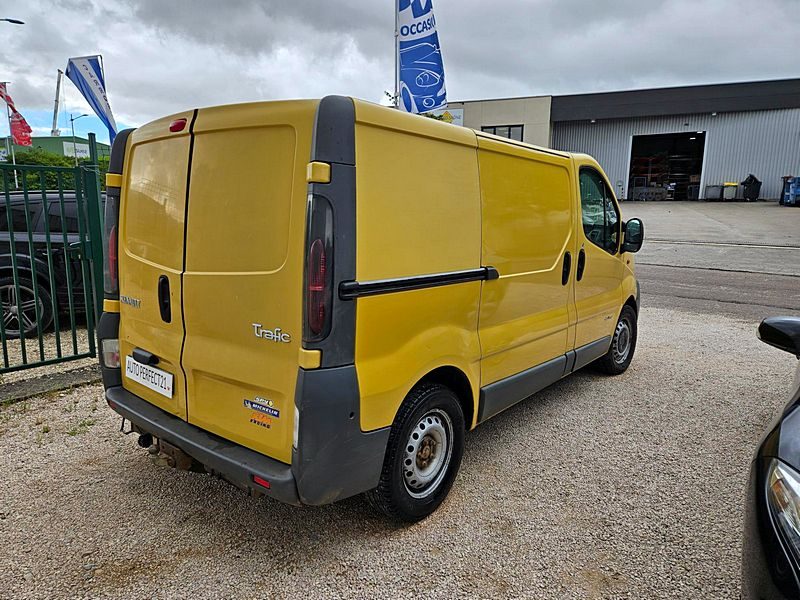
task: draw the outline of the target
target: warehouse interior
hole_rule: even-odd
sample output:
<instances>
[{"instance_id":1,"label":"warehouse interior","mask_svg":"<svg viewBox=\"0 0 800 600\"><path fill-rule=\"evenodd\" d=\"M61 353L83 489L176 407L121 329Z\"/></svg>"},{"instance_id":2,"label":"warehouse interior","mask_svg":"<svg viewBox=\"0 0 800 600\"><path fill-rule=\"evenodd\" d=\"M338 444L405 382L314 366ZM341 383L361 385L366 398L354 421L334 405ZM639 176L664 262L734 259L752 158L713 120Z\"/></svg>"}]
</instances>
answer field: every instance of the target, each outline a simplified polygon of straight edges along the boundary
<instances>
[{"instance_id":1,"label":"warehouse interior","mask_svg":"<svg viewBox=\"0 0 800 600\"><path fill-rule=\"evenodd\" d=\"M628 198L635 200L697 200L700 196L700 187L705 145L705 132L680 133L633 136L629 177Z\"/></svg>"}]
</instances>

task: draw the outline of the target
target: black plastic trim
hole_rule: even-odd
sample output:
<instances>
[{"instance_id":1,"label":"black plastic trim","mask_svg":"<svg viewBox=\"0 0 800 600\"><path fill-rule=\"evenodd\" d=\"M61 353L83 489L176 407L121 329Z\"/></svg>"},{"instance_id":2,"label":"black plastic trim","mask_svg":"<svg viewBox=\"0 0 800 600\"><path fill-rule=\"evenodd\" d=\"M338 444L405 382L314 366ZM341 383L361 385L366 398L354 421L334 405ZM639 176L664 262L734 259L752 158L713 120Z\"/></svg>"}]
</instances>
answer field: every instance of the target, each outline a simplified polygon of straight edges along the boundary
<instances>
[{"instance_id":1,"label":"black plastic trim","mask_svg":"<svg viewBox=\"0 0 800 600\"><path fill-rule=\"evenodd\" d=\"M127 145L127 141L129 137L135 130L135 128L130 128L119 132L116 136L113 144L111 150L109 161L108 173L118 174L122 174L124 165L124 161Z\"/></svg>"},{"instance_id":2,"label":"black plastic trim","mask_svg":"<svg viewBox=\"0 0 800 600\"><path fill-rule=\"evenodd\" d=\"M343 164L355 166L355 110L352 98L341 96L332 95L322 98L317 109L316 120L312 140L312 161Z\"/></svg>"},{"instance_id":3,"label":"black plastic trim","mask_svg":"<svg viewBox=\"0 0 800 600\"><path fill-rule=\"evenodd\" d=\"M308 193L326 199L331 205L333 216L333 290L337 289L341 282L355 279L356 265L356 178L355 157L355 109L352 99L340 96L328 96L321 100L317 110L312 142L311 161L325 162L331 165L330 183L311 182L308 186ZM304 342L304 348L322 350L321 368L330 368L353 364L355 360L355 338L356 316L354 303L340 301L335 295L332 300L331 329L324 339Z\"/></svg>"},{"instance_id":4,"label":"black plastic trim","mask_svg":"<svg viewBox=\"0 0 800 600\"><path fill-rule=\"evenodd\" d=\"M360 428L360 397L356 369L354 364L331 369L299 370L295 396L295 404L299 413L298 446L294 451L292 461L299 497L303 504L314 505L327 504L377 487L383 465L390 429L386 428L363 433Z\"/></svg>"},{"instance_id":5,"label":"black plastic trim","mask_svg":"<svg viewBox=\"0 0 800 600\"><path fill-rule=\"evenodd\" d=\"M576 274L576 280L581 281L584 273L586 261L586 256L585 249L581 248L579 251L577 263Z\"/></svg>"},{"instance_id":6,"label":"black plastic trim","mask_svg":"<svg viewBox=\"0 0 800 600\"><path fill-rule=\"evenodd\" d=\"M132 350L132 358L139 363L145 365L151 366L155 366L159 362L159 358L151 352L145 350L137 347Z\"/></svg>"},{"instance_id":7,"label":"black plastic trim","mask_svg":"<svg viewBox=\"0 0 800 600\"><path fill-rule=\"evenodd\" d=\"M291 466L209 433L158 408L121 387L113 387L106 390L106 396L109 406L116 412L136 425L138 429L173 444L216 474L221 476L238 487L263 493L283 502L295 505L300 504ZM252 478L254 474L270 482L270 489L253 484Z\"/></svg>"},{"instance_id":8,"label":"black plastic trim","mask_svg":"<svg viewBox=\"0 0 800 600\"><path fill-rule=\"evenodd\" d=\"M562 272L562 286L566 286L568 284L571 271L571 254L568 250L564 255L563 259Z\"/></svg>"},{"instance_id":9,"label":"black plastic trim","mask_svg":"<svg viewBox=\"0 0 800 600\"><path fill-rule=\"evenodd\" d=\"M575 364L573 370L577 370L604 356L608 351L612 338L610 335L603 338L580 347L575 350Z\"/></svg>"},{"instance_id":10,"label":"black plastic trim","mask_svg":"<svg viewBox=\"0 0 800 600\"><path fill-rule=\"evenodd\" d=\"M128 139L135 130L133 127L122 131L117 134L111 149L111 153L109 159L109 164L108 173L121 175L123 171ZM116 225L119 229L119 212L120 206L121 188L117 186L108 186L106 190L107 206L111 206L114 201L116 202L117 212L117 221ZM119 292L115 293L110 293L104 290L104 299L119 300Z\"/></svg>"},{"instance_id":11,"label":"black plastic trim","mask_svg":"<svg viewBox=\"0 0 800 600\"><path fill-rule=\"evenodd\" d=\"M575 366L576 358L576 352L573 350L567 352L565 356L567 359L564 370L564 376L565 376L573 372Z\"/></svg>"},{"instance_id":12,"label":"black plastic trim","mask_svg":"<svg viewBox=\"0 0 800 600\"><path fill-rule=\"evenodd\" d=\"M567 355L562 355L539 365L480 388L478 422L482 422L496 415L559 380L564 376L567 363Z\"/></svg>"},{"instance_id":13,"label":"black plastic trim","mask_svg":"<svg viewBox=\"0 0 800 600\"><path fill-rule=\"evenodd\" d=\"M524 400L562 378L603 356L608 350L612 336L608 336L578 348L534 367L480 388L478 424Z\"/></svg>"},{"instance_id":14,"label":"black plastic trim","mask_svg":"<svg viewBox=\"0 0 800 600\"><path fill-rule=\"evenodd\" d=\"M409 277L369 281L365 282L351 281L342 282L339 286L339 298L343 300L352 300L362 297L443 286L475 281L492 280L499 278L499 272L491 266L474 269Z\"/></svg>"}]
</instances>

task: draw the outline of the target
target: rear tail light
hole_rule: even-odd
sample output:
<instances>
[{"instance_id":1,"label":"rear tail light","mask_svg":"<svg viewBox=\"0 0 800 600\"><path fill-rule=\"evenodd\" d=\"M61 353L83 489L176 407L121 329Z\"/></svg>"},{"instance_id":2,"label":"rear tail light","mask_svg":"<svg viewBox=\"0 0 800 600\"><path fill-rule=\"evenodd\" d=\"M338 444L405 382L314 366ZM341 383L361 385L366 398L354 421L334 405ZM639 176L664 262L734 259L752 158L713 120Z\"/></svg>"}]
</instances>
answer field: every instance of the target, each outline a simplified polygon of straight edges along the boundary
<instances>
[{"instance_id":1,"label":"rear tail light","mask_svg":"<svg viewBox=\"0 0 800 600\"><path fill-rule=\"evenodd\" d=\"M104 290L106 295L115 298L119 296L118 263L118 223L119 201L119 188L109 188L107 192L104 219Z\"/></svg>"},{"instance_id":2,"label":"rear tail light","mask_svg":"<svg viewBox=\"0 0 800 600\"><path fill-rule=\"evenodd\" d=\"M101 339L101 354L103 365L108 368L120 368L119 339L108 338L108 339Z\"/></svg>"},{"instance_id":3,"label":"rear tail light","mask_svg":"<svg viewBox=\"0 0 800 600\"><path fill-rule=\"evenodd\" d=\"M108 269L109 287L116 289L118 288L118 258L117 253L118 249L117 236L117 229L115 225L109 232L107 247L108 257Z\"/></svg>"},{"instance_id":4,"label":"rear tail light","mask_svg":"<svg viewBox=\"0 0 800 600\"><path fill-rule=\"evenodd\" d=\"M304 340L308 342L320 341L326 337L330 331L331 325L333 273L333 227L332 210L330 204L325 198L318 196L311 196L309 201L307 235L305 279L305 317Z\"/></svg>"},{"instance_id":5,"label":"rear tail light","mask_svg":"<svg viewBox=\"0 0 800 600\"><path fill-rule=\"evenodd\" d=\"M312 336L318 336L323 332L327 315L327 308L325 300L326 292L325 282L327 269L326 264L327 259L323 242L319 237L312 241L309 251L308 268L308 326Z\"/></svg>"}]
</instances>

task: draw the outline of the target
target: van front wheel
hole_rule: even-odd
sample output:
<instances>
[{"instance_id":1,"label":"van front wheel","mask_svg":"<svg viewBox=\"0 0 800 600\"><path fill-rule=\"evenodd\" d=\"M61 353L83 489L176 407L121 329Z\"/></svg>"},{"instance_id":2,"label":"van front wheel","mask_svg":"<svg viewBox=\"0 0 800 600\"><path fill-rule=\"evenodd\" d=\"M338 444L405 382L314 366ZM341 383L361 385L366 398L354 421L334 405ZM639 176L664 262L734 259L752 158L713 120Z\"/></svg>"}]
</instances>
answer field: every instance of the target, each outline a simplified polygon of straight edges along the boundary
<instances>
[{"instance_id":1,"label":"van front wheel","mask_svg":"<svg viewBox=\"0 0 800 600\"><path fill-rule=\"evenodd\" d=\"M449 388L438 384L424 383L413 389L406 398L392 426L383 468L378 486L367 495L371 503L391 518L408 522L419 521L432 513L447 496L459 468L463 452L465 427L463 413L457 397Z\"/></svg>"},{"instance_id":2,"label":"van front wheel","mask_svg":"<svg viewBox=\"0 0 800 600\"><path fill-rule=\"evenodd\" d=\"M613 334L611 344L608 352L605 356L598 360L596 364L600 371L610 375L617 375L626 371L632 361L637 341L638 330L637 321L637 314L631 306L625 304L623 308Z\"/></svg>"}]
</instances>

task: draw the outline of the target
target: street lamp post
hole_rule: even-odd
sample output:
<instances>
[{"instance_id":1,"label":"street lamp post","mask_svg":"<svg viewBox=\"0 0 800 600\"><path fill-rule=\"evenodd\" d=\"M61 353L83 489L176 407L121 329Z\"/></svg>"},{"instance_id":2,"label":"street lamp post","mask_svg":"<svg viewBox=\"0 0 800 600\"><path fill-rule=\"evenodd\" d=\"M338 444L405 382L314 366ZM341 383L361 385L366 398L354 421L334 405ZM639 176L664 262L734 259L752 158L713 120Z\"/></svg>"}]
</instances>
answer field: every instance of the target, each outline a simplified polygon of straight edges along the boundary
<instances>
[{"instance_id":1,"label":"street lamp post","mask_svg":"<svg viewBox=\"0 0 800 600\"><path fill-rule=\"evenodd\" d=\"M17 19L9 18L0 18L0 22L6 22L17 25L23 25L26 24L22 21Z\"/></svg>"},{"instance_id":2,"label":"street lamp post","mask_svg":"<svg viewBox=\"0 0 800 600\"><path fill-rule=\"evenodd\" d=\"M85 113L75 117L70 113L70 121L72 133L73 152L75 164L75 166L78 166L78 159L77 155L75 138L74 121L75 121L83 117L90 116Z\"/></svg>"}]
</instances>

